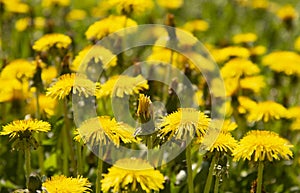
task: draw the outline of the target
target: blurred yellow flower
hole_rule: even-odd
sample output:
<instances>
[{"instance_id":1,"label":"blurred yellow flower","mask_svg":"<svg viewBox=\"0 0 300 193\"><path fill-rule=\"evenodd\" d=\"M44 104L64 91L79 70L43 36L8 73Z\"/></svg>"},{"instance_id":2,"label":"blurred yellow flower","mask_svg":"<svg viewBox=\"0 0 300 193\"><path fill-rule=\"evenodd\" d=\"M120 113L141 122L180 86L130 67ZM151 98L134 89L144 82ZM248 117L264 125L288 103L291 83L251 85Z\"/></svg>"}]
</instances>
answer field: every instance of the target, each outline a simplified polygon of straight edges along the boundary
<instances>
[{"instance_id":1,"label":"blurred yellow flower","mask_svg":"<svg viewBox=\"0 0 300 193\"><path fill-rule=\"evenodd\" d=\"M259 56L265 54L267 49L265 48L267 47L263 46L259 45L260 46L256 46L248 48L249 51L251 56Z\"/></svg>"},{"instance_id":2,"label":"blurred yellow flower","mask_svg":"<svg viewBox=\"0 0 300 193\"><path fill-rule=\"evenodd\" d=\"M241 33L243 34L238 34L234 36L233 37L232 39L235 44L246 43L251 43L256 41L257 39L257 35L254 33Z\"/></svg>"},{"instance_id":3,"label":"blurred yellow flower","mask_svg":"<svg viewBox=\"0 0 300 193\"><path fill-rule=\"evenodd\" d=\"M276 13L278 17L279 18L284 21L288 21L296 19L298 17L298 13L297 12L293 6L288 4L289 5L286 5L280 8Z\"/></svg>"},{"instance_id":4,"label":"blurred yellow flower","mask_svg":"<svg viewBox=\"0 0 300 193\"><path fill-rule=\"evenodd\" d=\"M163 189L164 177L159 171L154 169L148 162L138 158L126 158L117 161L112 167L108 169L108 174L103 174L103 178L101 182L102 184L102 192L121 192L125 191L134 192L145 192L149 193L153 191L159 191L159 189Z\"/></svg>"},{"instance_id":5,"label":"blurred yellow flower","mask_svg":"<svg viewBox=\"0 0 300 193\"><path fill-rule=\"evenodd\" d=\"M57 74L57 70L54 66L50 66L46 68L44 68L43 67L42 72L41 77L43 82L47 87L54 79L55 77L56 79L58 72Z\"/></svg>"},{"instance_id":6,"label":"blurred yellow flower","mask_svg":"<svg viewBox=\"0 0 300 193\"><path fill-rule=\"evenodd\" d=\"M240 88L245 90L249 90L255 93L260 93L260 92L266 85L264 76L258 75L256 76L251 76L240 79Z\"/></svg>"},{"instance_id":7,"label":"blurred yellow flower","mask_svg":"<svg viewBox=\"0 0 300 193\"><path fill-rule=\"evenodd\" d=\"M295 75L300 76L300 55L294 52L288 51L275 51L263 57L262 63L267 66L271 69L276 72L282 72L286 74L287 75Z\"/></svg>"},{"instance_id":8,"label":"blurred yellow flower","mask_svg":"<svg viewBox=\"0 0 300 193\"><path fill-rule=\"evenodd\" d=\"M139 97L138 103L137 116L143 118L145 120L149 119L152 115L153 112L152 111L151 107L152 101L151 103L150 97L143 94L140 94Z\"/></svg>"},{"instance_id":9,"label":"blurred yellow flower","mask_svg":"<svg viewBox=\"0 0 300 193\"><path fill-rule=\"evenodd\" d=\"M128 143L137 142L137 141L134 136L134 128L130 127L130 126L123 123L119 123L113 118L112 120L110 117L106 116L98 116L100 117L91 118L83 122L80 127L76 130L74 140L78 141L82 140L84 143L88 143L92 145L92 146L99 145L101 146L109 144L110 141L114 143L118 148L119 146L121 141L125 143Z\"/></svg>"},{"instance_id":10,"label":"blurred yellow flower","mask_svg":"<svg viewBox=\"0 0 300 193\"><path fill-rule=\"evenodd\" d=\"M120 75L118 76L114 76L112 77L103 84L100 85L100 88L98 92L97 90L96 96L97 98L108 97L106 96L114 97L114 96L123 98L125 94L126 95L131 95L138 94L141 90L146 90L150 87L149 86L146 79L143 76L139 75L135 77L131 77L126 75Z\"/></svg>"},{"instance_id":11,"label":"blurred yellow flower","mask_svg":"<svg viewBox=\"0 0 300 193\"><path fill-rule=\"evenodd\" d=\"M208 129L211 119L202 112L195 109L189 108L179 108L177 111L172 113L165 117L159 127L162 128L158 131L161 135L161 137L165 137L169 140L174 137L176 139L186 140L189 137L193 138L195 136L200 137L204 135Z\"/></svg>"},{"instance_id":12,"label":"blurred yellow flower","mask_svg":"<svg viewBox=\"0 0 300 193\"><path fill-rule=\"evenodd\" d=\"M70 0L42 0L42 3L41 3L43 7L48 7L46 8L50 7L59 6L65 7L70 5Z\"/></svg>"},{"instance_id":13,"label":"blurred yellow flower","mask_svg":"<svg viewBox=\"0 0 300 193\"><path fill-rule=\"evenodd\" d=\"M230 60L226 63L224 65L221 69L221 74L223 78L231 78L235 77L238 78L246 76L254 75L259 73L260 71L260 70L257 65L253 63L249 60L244 58L235 58Z\"/></svg>"},{"instance_id":14,"label":"blurred yellow flower","mask_svg":"<svg viewBox=\"0 0 300 193\"><path fill-rule=\"evenodd\" d=\"M296 38L298 39L295 40L294 46L295 50L300 51L300 36Z\"/></svg>"},{"instance_id":15,"label":"blurred yellow flower","mask_svg":"<svg viewBox=\"0 0 300 193\"><path fill-rule=\"evenodd\" d=\"M28 80L33 77L34 74L36 70L36 66L34 62L31 62L27 60L23 59L17 59L10 62L10 63L5 66L1 72L1 77L9 79L10 78L16 78L16 79L24 81Z\"/></svg>"},{"instance_id":16,"label":"blurred yellow flower","mask_svg":"<svg viewBox=\"0 0 300 193\"><path fill-rule=\"evenodd\" d=\"M21 82L15 78L4 78L0 77L0 85L2 85L0 88L0 102L5 102L17 100L23 100L29 97L32 93L31 94L28 88L29 88L29 81Z\"/></svg>"},{"instance_id":17,"label":"blurred yellow flower","mask_svg":"<svg viewBox=\"0 0 300 193\"><path fill-rule=\"evenodd\" d=\"M262 121L267 122L273 119L287 118L289 114L286 108L280 104L273 101L264 101L262 102L258 102L254 108L249 109L249 114L247 118L248 121L250 122L254 121L255 122L262 120Z\"/></svg>"},{"instance_id":18,"label":"blurred yellow flower","mask_svg":"<svg viewBox=\"0 0 300 193\"><path fill-rule=\"evenodd\" d=\"M76 178L70 177L69 178L63 175L58 175L60 176L51 176L53 177L47 179L42 185L45 189L46 189L47 193L86 193L91 192L91 184L88 180L87 178L83 178L82 176L77 176Z\"/></svg>"},{"instance_id":19,"label":"blurred yellow flower","mask_svg":"<svg viewBox=\"0 0 300 193\"><path fill-rule=\"evenodd\" d=\"M110 16L94 23L91 25L89 27L85 33L86 38L90 40L99 40L108 35L124 28L128 27L132 27L137 26L137 23L133 20L124 16L118 16L110 15ZM113 23L115 25L110 25Z\"/></svg>"},{"instance_id":20,"label":"blurred yellow flower","mask_svg":"<svg viewBox=\"0 0 300 193\"><path fill-rule=\"evenodd\" d=\"M57 81L50 87L47 90L46 95L56 99L63 99L67 96L72 92L73 94L84 95L85 97L92 96L95 94L97 87L96 83L95 83L90 80L85 76L80 74L70 73L72 74L65 74L59 77Z\"/></svg>"},{"instance_id":21,"label":"blurred yellow flower","mask_svg":"<svg viewBox=\"0 0 300 193\"><path fill-rule=\"evenodd\" d=\"M66 19L69 21L76 21L80 20L78 21L85 19L87 15L86 11L81 9L73 9L67 14Z\"/></svg>"},{"instance_id":22,"label":"blurred yellow flower","mask_svg":"<svg viewBox=\"0 0 300 193\"><path fill-rule=\"evenodd\" d=\"M233 150L234 161L237 161L241 159L246 160L258 162L256 161L262 161L267 160L269 161L278 160L281 158L288 159L293 156L293 152L289 149L293 147L286 139L282 138L276 133L270 131L258 130L252 130L247 133L240 141L237 147Z\"/></svg>"},{"instance_id":23,"label":"blurred yellow flower","mask_svg":"<svg viewBox=\"0 0 300 193\"><path fill-rule=\"evenodd\" d=\"M238 109L239 113L244 114L248 112L253 108L256 108L257 103L249 98L250 97L243 96L239 96L238 99L239 104Z\"/></svg>"},{"instance_id":24,"label":"blurred yellow flower","mask_svg":"<svg viewBox=\"0 0 300 193\"><path fill-rule=\"evenodd\" d=\"M27 29L27 28L30 24L30 20L32 20L28 17L23 17L25 18L21 18L16 21L15 26L16 30L21 32Z\"/></svg>"},{"instance_id":25,"label":"blurred yellow flower","mask_svg":"<svg viewBox=\"0 0 300 193\"><path fill-rule=\"evenodd\" d=\"M18 13L28 13L30 9L30 6L27 4L26 4L19 0L3 0L0 2L4 4L4 6L5 10L9 12Z\"/></svg>"},{"instance_id":26,"label":"blurred yellow flower","mask_svg":"<svg viewBox=\"0 0 300 193\"><path fill-rule=\"evenodd\" d=\"M138 15L141 14L145 14L145 12L150 10L153 8L153 4L152 0L111 0L107 2L111 5L109 6L115 7L120 14L128 15L128 16L132 14Z\"/></svg>"},{"instance_id":27,"label":"blurred yellow flower","mask_svg":"<svg viewBox=\"0 0 300 193\"><path fill-rule=\"evenodd\" d=\"M59 49L64 49L68 48L72 41L70 37L66 35L57 33L53 33L51 34L47 34L41 37L41 38L34 42L34 45L31 47L36 51L42 51L40 52L48 51L50 48L55 47Z\"/></svg>"},{"instance_id":28,"label":"blurred yellow flower","mask_svg":"<svg viewBox=\"0 0 300 193\"><path fill-rule=\"evenodd\" d=\"M291 130L300 130L300 106L293 106L295 107L290 107L288 110L288 117L292 119Z\"/></svg>"},{"instance_id":29,"label":"blurred yellow flower","mask_svg":"<svg viewBox=\"0 0 300 193\"><path fill-rule=\"evenodd\" d=\"M211 52L212 55L216 62L220 63L224 62L233 57L248 58L249 58L250 54L249 50L246 48L238 46L228 46L230 47L221 48L217 49L217 48L212 49Z\"/></svg>"},{"instance_id":30,"label":"blurred yellow flower","mask_svg":"<svg viewBox=\"0 0 300 193\"><path fill-rule=\"evenodd\" d=\"M57 101L55 99L48 97L44 95L39 95L39 108L42 114L46 115L46 117L50 117L50 116L54 115L56 106L57 105ZM28 106L27 107L27 112L33 115L36 113L37 107L36 102L36 98L32 98L29 102Z\"/></svg>"},{"instance_id":31,"label":"blurred yellow flower","mask_svg":"<svg viewBox=\"0 0 300 193\"><path fill-rule=\"evenodd\" d=\"M71 69L72 70L76 72L81 71L85 71L88 66L89 63L92 62L92 64L97 63L102 66L105 70L109 68L117 65L117 57L109 50L99 45L95 45L93 46L88 46L81 50L75 58L72 63L70 67Z\"/></svg>"},{"instance_id":32,"label":"blurred yellow flower","mask_svg":"<svg viewBox=\"0 0 300 193\"><path fill-rule=\"evenodd\" d=\"M190 32L202 31L206 31L209 27L209 25L206 21L198 19L199 20L194 20L186 22L182 27L182 29L186 30Z\"/></svg>"},{"instance_id":33,"label":"blurred yellow flower","mask_svg":"<svg viewBox=\"0 0 300 193\"><path fill-rule=\"evenodd\" d=\"M166 0L157 0L158 5L164 8L171 9L175 9L179 8L183 5L184 1L185 0L174 0L170 1Z\"/></svg>"},{"instance_id":34,"label":"blurred yellow flower","mask_svg":"<svg viewBox=\"0 0 300 193\"><path fill-rule=\"evenodd\" d=\"M46 132L50 131L51 127L49 123L45 121L34 119L29 119L27 120L17 120L10 123L4 126L3 125L3 129L0 133L0 135L9 135L10 138L21 137L28 137L29 134L33 132L39 133L37 132Z\"/></svg>"},{"instance_id":35,"label":"blurred yellow flower","mask_svg":"<svg viewBox=\"0 0 300 193\"><path fill-rule=\"evenodd\" d=\"M229 120L228 119L224 120L215 119L211 121L211 122L210 128L218 129L219 130L223 133L227 133L232 131L236 129L238 127L236 123Z\"/></svg>"}]
</instances>

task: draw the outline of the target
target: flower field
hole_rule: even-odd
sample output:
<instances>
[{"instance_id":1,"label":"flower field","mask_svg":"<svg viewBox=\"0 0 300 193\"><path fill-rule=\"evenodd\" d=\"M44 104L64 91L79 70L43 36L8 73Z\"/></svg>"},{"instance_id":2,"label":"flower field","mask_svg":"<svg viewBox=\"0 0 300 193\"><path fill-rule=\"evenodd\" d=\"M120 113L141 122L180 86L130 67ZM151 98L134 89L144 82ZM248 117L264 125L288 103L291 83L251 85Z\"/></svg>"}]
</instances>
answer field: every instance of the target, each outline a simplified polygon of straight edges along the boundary
<instances>
[{"instance_id":1,"label":"flower field","mask_svg":"<svg viewBox=\"0 0 300 193\"><path fill-rule=\"evenodd\" d=\"M300 29L299 25L300 3L296 0L280 1L276 0L117 0L0 0L0 192L59 193L111 192L198 193L300 193Z\"/></svg>"}]
</instances>

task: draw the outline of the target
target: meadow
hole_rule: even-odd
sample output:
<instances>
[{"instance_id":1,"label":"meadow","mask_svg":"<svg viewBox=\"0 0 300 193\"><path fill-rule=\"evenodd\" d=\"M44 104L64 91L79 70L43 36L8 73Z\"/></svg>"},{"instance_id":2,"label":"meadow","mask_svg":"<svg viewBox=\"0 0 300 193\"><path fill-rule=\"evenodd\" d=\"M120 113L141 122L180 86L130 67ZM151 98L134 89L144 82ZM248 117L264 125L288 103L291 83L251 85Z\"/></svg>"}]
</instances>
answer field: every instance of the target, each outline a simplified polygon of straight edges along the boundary
<instances>
[{"instance_id":1,"label":"meadow","mask_svg":"<svg viewBox=\"0 0 300 193\"><path fill-rule=\"evenodd\" d=\"M16 192L71 193L100 192L213 193L300 193L300 29L299 25L300 3L296 0L117 0L0 0L0 193Z\"/></svg>"}]
</instances>

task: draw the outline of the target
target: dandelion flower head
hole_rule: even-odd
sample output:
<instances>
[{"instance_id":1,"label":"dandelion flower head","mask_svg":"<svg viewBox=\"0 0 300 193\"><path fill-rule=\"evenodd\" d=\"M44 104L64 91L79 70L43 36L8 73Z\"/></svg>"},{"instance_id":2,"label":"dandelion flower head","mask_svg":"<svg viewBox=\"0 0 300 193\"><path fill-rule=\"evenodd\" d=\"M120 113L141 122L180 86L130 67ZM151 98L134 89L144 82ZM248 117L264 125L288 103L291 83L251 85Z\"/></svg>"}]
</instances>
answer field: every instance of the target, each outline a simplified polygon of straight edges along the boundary
<instances>
[{"instance_id":1,"label":"dandelion flower head","mask_svg":"<svg viewBox=\"0 0 300 193\"><path fill-rule=\"evenodd\" d=\"M163 121L160 125L161 130L159 131L162 137L166 137L170 140L173 136L175 139L179 139L184 140L195 135L198 137L200 137L204 135L208 128L210 123L210 118L204 114L204 113L191 108L181 108L177 111L172 113L165 117Z\"/></svg>"},{"instance_id":2,"label":"dandelion flower head","mask_svg":"<svg viewBox=\"0 0 300 193\"><path fill-rule=\"evenodd\" d=\"M144 191L148 193L152 191L152 190L157 191L164 188L163 184L164 182L164 177L159 171L154 169L147 161L141 159L135 158L126 158L117 161L112 167L107 170L110 171L106 174L103 174L102 185L102 191L107 192L111 190L114 192L119 192L128 191L139 192Z\"/></svg>"},{"instance_id":3,"label":"dandelion flower head","mask_svg":"<svg viewBox=\"0 0 300 193\"><path fill-rule=\"evenodd\" d=\"M281 158L288 159L293 155L292 151L289 149L294 146L292 145L285 139L280 137L277 133L269 131L259 130L250 131L242 138L233 152L234 160L237 161L241 159L246 160L258 162L256 161L262 161L267 160L271 162L274 160L280 160Z\"/></svg>"},{"instance_id":4,"label":"dandelion flower head","mask_svg":"<svg viewBox=\"0 0 300 193\"><path fill-rule=\"evenodd\" d=\"M132 14L137 15L145 13L147 11L152 9L153 8L153 4L152 0L110 0L109 2L112 7L116 7L116 10L120 13L126 15L130 15Z\"/></svg>"},{"instance_id":5,"label":"dandelion flower head","mask_svg":"<svg viewBox=\"0 0 300 193\"><path fill-rule=\"evenodd\" d=\"M235 44L246 43L251 43L256 41L257 39L257 35L254 33L241 33L243 34L238 34L234 36L233 37L232 39Z\"/></svg>"},{"instance_id":6,"label":"dandelion flower head","mask_svg":"<svg viewBox=\"0 0 300 193\"><path fill-rule=\"evenodd\" d=\"M67 177L63 175L58 175L60 176L54 176L48 179L44 182L42 186L46 189L48 193L86 193L91 192L91 184L88 180L87 178L83 178L82 176L78 176L75 178L71 177Z\"/></svg>"},{"instance_id":7,"label":"dandelion flower head","mask_svg":"<svg viewBox=\"0 0 300 193\"><path fill-rule=\"evenodd\" d=\"M64 49L68 48L72 41L70 37L66 35L57 33L53 33L51 34L47 34L41 37L41 38L34 42L34 44L32 48L36 51L45 52L54 47L58 49Z\"/></svg>"}]
</instances>

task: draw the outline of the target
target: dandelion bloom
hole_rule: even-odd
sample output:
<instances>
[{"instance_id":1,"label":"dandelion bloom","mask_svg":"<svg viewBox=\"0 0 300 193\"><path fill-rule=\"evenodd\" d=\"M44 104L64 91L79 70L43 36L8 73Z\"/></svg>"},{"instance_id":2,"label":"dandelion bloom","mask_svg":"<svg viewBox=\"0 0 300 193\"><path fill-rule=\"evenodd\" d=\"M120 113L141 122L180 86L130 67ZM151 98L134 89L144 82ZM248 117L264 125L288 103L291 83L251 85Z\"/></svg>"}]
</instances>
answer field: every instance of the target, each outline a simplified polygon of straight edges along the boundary
<instances>
[{"instance_id":1,"label":"dandelion bloom","mask_svg":"<svg viewBox=\"0 0 300 193\"><path fill-rule=\"evenodd\" d=\"M186 22L183 26L182 28L185 30L190 31L188 32L203 31L207 31L208 27L209 29L209 25L206 21L198 19L199 20L194 20Z\"/></svg>"},{"instance_id":2,"label":"dandelion bloom","mask_svg":"<svg viewBox=\"0 0 300 193\"><path fill-rule=\"evenodd\" d=\"M139 14L143 14L147 11L152 9L153 8L153 4L152 0L112 0L108 1L112 7L116 7L117 11L122 14L128 15L133 14L137 15Z\"/></svg>"},{"instance_id":3,"label":"dandelion bloom","mask_svg":"<svg viewBox=\"0 0 300 193\"><path fill-rule=\"evenodd\" d=\"M124 28L128 27L132 27L137 26L137 23L133 20L124 16L118 16L110 15L110 16L94 23L91 25L89 27L85 33L86 38L90 40L99 40L108 35ZM111 24L113 23L114 25Z\"/></svg>"},{"instance_id":4,"label":"dandelion bloom","mask_svg":"<svg viewBox=\"0 0 300 193\"><path fill-rule=\"evenodd\" d=\"M256 41L257 39L257 35L254 33L241 33L243 34L238 34L234 36L233 37L232 39L235 44L246 43L251 43Z\"/></svg>"},{"instance_id":5,"label":"dandelion bloom","mask_svg":"<svg viewBox=\"0 0 300 193\"><path fill-rule=\"evenodd\" d=\"M3 0L0 2L4 4L4 6L5 10L9 12L18 13L28 13L30 9L30 6L29 5L24 3L20 0L12 0L6 1L8 0Z\"/></svg>"},{"instance_id":6,"label":"dandelion bloom","mask_svg":"<svg viewBox=\"0 0 300 193\"><path fill-rule=\"evenodd\" d=\"M42 5L43 7L60 6L65 7L70 5L70 0L42 0Z\"/></svg>"},{"instance_id":7,"label":"dandelion bloom","mask_svg":"<svg viewBox=\"0 0 300 193\"><path fill-rule=\"evenodd\" d=\"M300 36L298 37L297 38L294 43L294 48L298 51L300 51Z\"/></svg>"},{"instance_id":8,"label":"dandelion bloom","mask_svg":"<svg viewBox=\"0 0 300 193\"><path fill-rule=\"evenodd\" d=\"M74 94L84 95L85 97L92 96L94 95L96 88L96 83L93 82L87 78L83 75L72 73L70 74L65 74L59 77L57 81L50 87L47 89L46 96L49 96L53 98L59 99L63 99L67 96L72 92Z\"/></svg>"},{"instance_id":9,"label":"dandelion bloom","mask_svg":"<svg viewBox=\"0 0 300 193\"><path fill-rule=\"evenodd\" d=\"M162 137L166 137L170 140L173 136L176 139L185 139L188 137L194 137L195 134L198 138L204 135L208 128L210 123L210 118L207 117L204 113L191 108L181 108L177 111L172 113L165 117L163 121L160 125L161 130L159 131Z\"/></svg>"},{"instance_id":10,"label":"dandelion bloom","mask_svg":"<svg viewBox=\"0 0 300 193\"><path fill-rule=\"evenodd\" d=\"M158 0L157 2L159 6L170 9L175 9L179 8L183 5L184 1L182 0L174 0L170 1L166 0Z\"/></svg>"},{"instance_id":11,"label":"dandelion bloom","mask_svg":"<svg viewBox=\"0 0 300 193\"><path fill-rule=\"evenodd\" d=\"M248 76L257 74L261 71L260 70L257 65L253 63L249 60L244 58L235 58L230 60L226 63L225 63L221 70L222 77L224 78L237 77L239 78L243 76Z\"/></svg>"},{"instance_id":12,"label":"dandelion bloom","mask_svg":"<svg viewBox=\"0 0 300 193\"><path fill-rule=\"evenodd\" d=\"M142 90L146 90L150 87L149 86L146 79L143 76L139 75L135 77L131 77L126 75L118 75L120 76L115 76L111 77L108 81L103 84L100 85L100 89L98 90L96 94L97 98L105 97L110 96L114 96L122 98L126 95L130 95L137 94Z\"/></svg>"},{"instance_id":13,"label":"dandelion bloom","mask_svg":"<svg viewBox=\"0 0 300 193\"><path fill-rule=\"evenodd\" d=\"M220 63L226 61L232 57L249 58L250 54L249 50L246 48L238 46L230 46L223 48L218 48L220 49L215 48L211 50L211 53L213 57L216 61L216 62Z\"/></svg>"},{"instance_id":14,"label":"dandelion bloom","mask_svg":"<svg viewBox=\"0 0 300 193\"><path fill-rule=\"evenodd\" d=\"M123 123L119 123L113 118L112 120L110 117L106 116L98 116L100 117L91 118L83 122L80 127L79 127L75 133L76 135L74 139L77 141L80 141L80 139L85 143L89 143L93 146L96 145L100 145L100 146L108 144L110 140L111 141L118 147L119 146L121 141L125 143L137 142L137 141L134 137L133 132L134 134L134 129L128 125L127 125Z\"/></svg>"},{"instance_id":15,"label":"dandelion bloom","mask_svg":"<svg viewBox=\"0 0 300 193\"><path fill-rule=\"evenodd\" d=\"M27 132L37 132L35 133L42 132L46 132L50 131L51 126L50 125L48 122L40 120L33 119L30 119L26 120L17 120L4 126L3 125L3 129L0 133L0 135L8 135L12 138L25 136L22 135L27 135Z\"/></svg>"},{"instance_id":16,"label":"dandelion bloom","mask_svg":"<svg viewBox=\"0 0 300 193\"><path fill-rule=\"evenodd\" d=\"M256 76L253 76L245 77L241 79L240 80L240 88L245 90L249 90L255 93L259 93L266 85L264 76L260 75Z\"/></svg>"},{"instance_id":17,"label":"dandelion bloom","mask_svg":"<svg viewBox=\"0 0 300 193\"><path fill-rule=\"evenodd\" d=\"M284 21L292 20L296 18L297 18L298 14L294 7L291 5L286 5L282 7L276 12L276 13L278 17L279 18Z\"/></svg>"},{"instance_id":18,"label":"dandelion bloom","mask_svg":"<svg viewBox=\"0 0 300 193\"><path fill-rule=\"evenodd\" d=\"M85 10L79 9L74 9L72 10L67 14L66 19L69 21L80 21L84 19L85 19L87 14Z\"/></svg>"},{"instance_id":19,"label":"dandelion bloom","mask_svg":"<svg viewBox=\"0 0 300 193\"><path fill-rule=\"evenodd\" d=\"M264 101L256 104L254 108L249 109L249 114L247 118L248 121L250 122L254 121L255 122L262 120L262 121L267 122L271 119L275 119L286 118L288 117L288 112L286 108L280 104L273 101Z\"/></svg>"},{"instance_id":20,"label":"dandelion bloom","mask_svg":"<svg viewBox=\"0 0 300 193\"><path fill-rule=\"evenodd\" d=\"M271 69L276 72L282 72L287 75L295 75L300 76L300 55L294 52L288 51L276 51L264 56L264 57L262 61L263 64L267 66Z\"/></svg>"},{"instance_id":21,"label":"dandelion bloom","mask_svg":"<svg viewBox=\"0 0 300 193\"><path fill-rule=\"evenodd\" d=\"M290 127L292 131L293 130L300 130L300 106L294 106L296 107L292 107L288 109L289 115L289 119L290 117L293 121Z\"/></svg>"},{"instance_id":22,"label":"dandelion bloom","mask_svg":"<svg viewBox=\"0 0 300 193\"><path fill-rule=\"evenodd\" d=\"M87 178L83 178L82 176L77 176L76 178L70 177L69 178L63 175L58 175L60 176L54 176L44 182L42 186L46 189L48 193L84 193L91 192L91 188L90 190L91 184Z\"/></svg>"},{"instance_id":23,"label":"dandelion bloom","mask_svg":"<svg viewBox=\"0 0 300 193\"><path fill-rule=\"evenodd\" d=\"M70 45L72 41L70 37L66 35L57 33L52 33L54 34L47 34L41 37L41 38L34 42L34 44L32 48L36 51L39 51L44 52L49 50L50 48L55 47L59 49L66 49Z\"/></svg>"},{"instance_id":24,"label":"dandelion bloom","mask_svg":"<svg viewBox=\"0 0 300 193\"><path fill-rule=\"evenodd\" d=\"M1 77L4 78L15 78L19 80L23 79L28 80L28 79L33 77L36 70L36 66L34 63L24 59L17 59L10 62L10 63L5 66L1 72Z\"/></svg>"},{"instance_id":25,"label":"dandelion bloom","mask_svg":"<svg viewBox=\"0 0 300 193\"><path fill-rule=\"evenodd\" d=\"M152 112L151 111L151 105L152 103L149 96L145 96L144 94L140 94L139 97L138 107L136 115L143 118L146 120L150 118Z\"/></svg>"},{"instance_id":26,"label":"dandelion bloom","mask_svg":"<svg viewBox=\"0 0 300 193\"><path fill-rule=\"evenodd\" d=\"M148 193L153 191L159 191L159 189L163 189L164 177L159 171L154 169L148 162L141 159L135 158L126 158L117 161L112 167L108 169L108 173L103 175L104 178L101 180L102 186L102 192L108 192L111 190L114 192L123 192L123 190L127 190L135 192L140 192L144 191Z\"/></svg>"},{"instance_id":27,"label":"dandelion bloom","mask_svg":"<svg viewBox=\"0 0 300 193\"><path fill-rule=\"evenodd\" d=\"M117 57L109 50L99 45L96 45L92 46L88 46L81 50L78 54L73 61L71 67L70 65L71 70L75 71L84 70L87 68L89 63L92 62L92 64L97 63L103 67L104 69L108 69L110 67L116 66L117 62Z\"/></svg>"},{"instance_id":28,"label":"dandelion bloom","mask_svg":"<svg viewBox=\"0 0 300 193\"><path fill-rule=\"evenodd\" d=\"M50 97L48 97L44 95L39 95L39 105L40 111L48 117L49 117L55 114L55 110L57 103L58 102L54 99ZM27 112L32 114L33 115L35 114L37 110L36 103L37 103L36 98L32 98L29 102L29 103L26 110L27 110Z\"/></svg>"},{"instance_id":29,"label":"dandelion bloom","mask_svg":"<svg viewBox=\"0 0 300 193\"><path fill-rule=\"evenodd\" d=\"M241 159L245 160L254 161L260 161L269 160L267 161L279 160L280 158L289 159L293 155L290 149L294 145L292 145L285 139L280 137L277 133L269 131L259 130L250 131L242 138L233 152L234 160L237 161Z\"/></svg>"}]
</instances>

